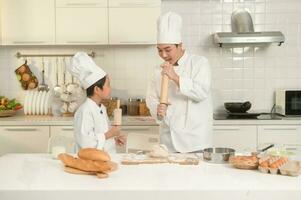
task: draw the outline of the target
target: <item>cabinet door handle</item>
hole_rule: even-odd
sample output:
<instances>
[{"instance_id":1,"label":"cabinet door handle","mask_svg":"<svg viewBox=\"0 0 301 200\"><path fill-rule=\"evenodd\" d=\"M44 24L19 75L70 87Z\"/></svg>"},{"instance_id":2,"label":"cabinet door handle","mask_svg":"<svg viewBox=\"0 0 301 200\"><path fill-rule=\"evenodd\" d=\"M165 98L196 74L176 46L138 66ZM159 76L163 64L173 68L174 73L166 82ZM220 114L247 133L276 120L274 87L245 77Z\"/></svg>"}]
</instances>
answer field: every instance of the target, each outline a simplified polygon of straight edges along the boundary
<instances>
[{"instance_id":1,"label":"cabinet door handle","mask_svg":"<svg viewBox=\"0 0 301 200\"><path fill-rule=\"evenodd\" d=\"M87 43L91 44L98 43L102 43L99 41L66 41L66 43L74 44L78 43L79 44L84 44L86 43L89 44Z\"/></svg>"},{"instance_id":2,"label":"cabinet door handle","mask_svg":"<svg viewBox=\"0 0 301 200\"><path fill-rule=\"evenodd\" d=\"M221 129L217 128L212 129L214 130L227 131L237 131L241 129L238 128L219 128Z\"/></svg>"},{"instance_id":3,"label":"cabinet door handle","mask_svg":"<svg viewBox=\"0 0 301 200\"><path fill-rule=\"evenodd\" d=\"M14 44L38 44L47 43L45 41L13 41Z\"/></svg>"},{"instance_id":4,"label":"cabinet door handle","mask_svg":"<svg viewBox=\"0 0 301 200\"><path fill-rule=\"evenodd\" d=\"M127 7L140 6L138 7L142 6L145 6L152 5L146 2L125 2L123 3L119 3L118 5L122 7L125 6L123 7Z\"/></svg>"},{"instance_id":5,"label":"cabinet door handle","mask_svg":"<svg viewBox=\"0 0 301 200\"><path fill-rule=\"evenodd\" d=\"M151 42L146 41L121 41L118 43L125 44L147 44Z\"/></svg>"},{"instance_id":6,"label":"cabinet door handle","mask_svg":"<svg viewBox=\"0 0 301 200\"><path fill-rule=\"evenodd\" d=\"M277 130L290 131L295 131L298 129L296 128L264 128L264 130Z\"/></svg>"},{"instance_id":7,"label":"cabinet door handle","mask_svg":"<svg viewBox=\"0 0 301 200\"><path fill-rule=\"evenodd\" d=\"M36 131L39 129L33 128L5 128L6 131Z\"/></svg>"},{"instance_id":8,"label":"cabinet door handle","mask_svg":"<svg viewBox=\"0 0 301 200\"><path fill-rule=\"evenodd\" d=\"M67 3L64 5L69 6L95 6L100 5L102 4L96 3Z\"/></svg>"},{"instance_id":9,"label":"cabinet door handle","mask_svg":"<svg viewBox=\"0 0 301 200\"><path fill-rule=\"evenodd\" d=\"M62 128L62 131L74 131L74 128Z\"/></svg>"},{"instance_id":10,"label":"cabinet door handle","mask_svg":"<svg viewBox=\"0 0 301 200\"><path fill-rule=\"evenodd\" d=\"M150 143L158 143L159 142L158 138L149 138L148 141Z\"/></svg>"}]
</instances>

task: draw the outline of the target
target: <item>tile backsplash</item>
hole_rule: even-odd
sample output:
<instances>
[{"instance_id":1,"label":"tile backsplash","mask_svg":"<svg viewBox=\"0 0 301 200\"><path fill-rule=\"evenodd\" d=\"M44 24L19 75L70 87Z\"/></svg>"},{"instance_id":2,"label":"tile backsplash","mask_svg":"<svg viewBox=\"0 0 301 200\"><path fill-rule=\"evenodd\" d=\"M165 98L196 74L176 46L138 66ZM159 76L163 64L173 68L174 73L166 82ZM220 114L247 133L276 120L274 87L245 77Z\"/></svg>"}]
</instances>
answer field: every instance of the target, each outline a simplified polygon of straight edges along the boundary
<instances>
[{"instance_id":1,"label":"tile backsplash","mask_svg":"<svg viewBox=\"0 0 301 200\"><path fill-rule=\"evenodd\" d=\"M273 96L276 88L301 88L301 0L295 0L169 0L162 0L162 12L175 11L183 17L183 43L188 52L205 56L209 59L212 70L212 91L215 111L223 110L223 102L230 101L251 101L253 110L269 110L274 102ZM24 60L14 57L17 51L24 53L73 53L80 50L88 52L95 51L96 55L95 61L110 75L113 92L112 96L119 96L125 98L132 96L144 97L147 85L147 81L150 77L153 67L161 62L157 54L155 46L83 46L29 47L0 47L0 93L12 97L22 98L24 94L13 72ZM287 39L281 47L274 44L267 46L224 48L220 48L212 42L212 32L231 31L231 13L238 8L245 8L249 10L253 19L255 31L282 31ZM55 84L55 58L51 59L45 58L47 80L48 84ZM31 58L28 63L32 66L41 69L41 59ZM60 57L59 61L60 71L63 61ZM71 81L69 74L66 81ZM60 75L59 82L64 81Z\"/></svg>"}]
</instances>

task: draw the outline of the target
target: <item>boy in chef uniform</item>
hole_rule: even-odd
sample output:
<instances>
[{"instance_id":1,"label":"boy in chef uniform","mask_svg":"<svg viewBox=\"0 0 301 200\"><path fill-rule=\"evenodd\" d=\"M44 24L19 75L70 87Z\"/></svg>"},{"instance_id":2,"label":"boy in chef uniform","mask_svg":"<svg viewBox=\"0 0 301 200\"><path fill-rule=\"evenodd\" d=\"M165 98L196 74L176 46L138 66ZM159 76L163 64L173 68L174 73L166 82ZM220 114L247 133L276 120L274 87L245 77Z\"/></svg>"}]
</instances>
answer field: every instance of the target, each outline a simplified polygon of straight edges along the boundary
<instances>
[{"instance_id":1,"label":"boy in chef uniform","mask_svg":"<svg viewBox=\"0 0 301 200\"><path fill-rule=\"evenodd\" d=\"M187 53L182 47L181 33L182 21L180 16L173 12L169 12L159 17L158 24L157 47L159 56L164 60L163 64L155 68L154 75L149 85L146 97L147 104L153 117L164 116L160 124L160 143L165 144L170 152L193 152L211 146L212 112L211 91L210 93L211 81L210 69L207 58ZM169 79L168 100L169 104L160 104L161 74L166 74Z\"/></svg>"},{"instance_id":2,"label":"boy in chef uniform","mask_svg":"<svg viewBox=\"0 0 301 200\"><path fill-rule=\"evenodd\" d=\"M77 77L84 89L86 89L87 97L85 101L77 110L74 117L74 124L76 147L76 151L82 148L95 148L105 150L111 153L116 152L115 142L119 145L123 145L125 141L125 137L120 132L120 127L114 126L110 128L106 108L100 103L104 99L109 99L111 90L109 77L103 70L95 64L93 60L85 52L77 52L71 60L71 64L68 69L73 76Z\"/></svg>"}]
</instances>

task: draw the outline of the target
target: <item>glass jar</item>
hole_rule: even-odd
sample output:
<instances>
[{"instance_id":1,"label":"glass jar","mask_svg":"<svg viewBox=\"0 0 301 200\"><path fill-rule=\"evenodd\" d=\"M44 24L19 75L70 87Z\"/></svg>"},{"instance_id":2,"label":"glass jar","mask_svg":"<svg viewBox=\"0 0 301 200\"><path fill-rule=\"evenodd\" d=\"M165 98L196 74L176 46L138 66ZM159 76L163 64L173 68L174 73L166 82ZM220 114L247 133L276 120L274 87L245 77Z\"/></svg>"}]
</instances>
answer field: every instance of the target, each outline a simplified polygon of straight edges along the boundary
<instances>
[{"instance_id":1,"label":"glass jar","mask_svg":"<svg viewBox=\"0 0 301 200\"><path fill-rule=\"evenodd\" d=\"M111 98L107 100L103 100L102 103L106 108L107 112L107 114L110 118L111 117L113 116L113 112L116 107L117 107L117 103L118 97L111 97Z\"/></svg>"},{"instance_id":2,"label":"glass jar","mask_svg":"<svg viewBox=\"0 0 301 200\"><path fill-rule=\"evenodd\" d=\"M139 99L139 115L142 116L149 116L150 114L148 107L147 107L145 99Z\"/></svg>"},{"instance_id":3,"label":"glass jar","mask_svg":"<svg viewBox=\"0 0 301 200\"><path fill-rule=\"evenodd\" d=\"M127 111L128 115L132 116L139 115L139 114L138 100L137 99L129 98L128 101Z\"/></svg>"}]
</instances>

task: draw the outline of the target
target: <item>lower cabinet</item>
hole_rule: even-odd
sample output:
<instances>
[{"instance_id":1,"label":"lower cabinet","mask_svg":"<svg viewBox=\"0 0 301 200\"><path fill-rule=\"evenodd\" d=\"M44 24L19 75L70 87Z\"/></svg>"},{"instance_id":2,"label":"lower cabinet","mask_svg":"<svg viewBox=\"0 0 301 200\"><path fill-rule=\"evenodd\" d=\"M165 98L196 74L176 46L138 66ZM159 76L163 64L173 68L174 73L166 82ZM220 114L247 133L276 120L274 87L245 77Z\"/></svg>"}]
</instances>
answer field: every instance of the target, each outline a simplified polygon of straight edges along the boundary
<instances>
[{"instance_id":1,"label":"lower cabinet","mask_svg":"<svg viewBox=\"0 0 301 200\"><path fill-rule=\"evenodd\" d=\"M117 147L117 152L130 152L145 151L149 151L151 150L153 145L159 143L159 126L122 126L122 133L123 133L127 135L127 143L124 148Z\"/></svg>"},{"instance_id":2,"label":"lower cabinet","mask_svg":"<svg viewBox=\"0 0 301 200\"><path fill-rule=\"evenodd\" d=\"M64 146L66 150L67 153L75 153L75 145L74 134L74 130L73 126L50 126L50 137L48 149L48 152L52 152L52 148L56 146Z\"/></svg>"},{"instance_id":3,"label":"lower cabinet","mask_svg":"<svg viewBox=\"0 0 301 200\"><path fill-rule=\"evenodd\" d=\"M46 153L48 144L49 136L49 126L0 126L0 156L9 153Z\"/></svg>"},{"instance_id":4,"label":"lower cabinet","mask_svg":"<svg viewBox=\"0 0 301 200\"><path fill-rule=\"evenodd\" d=\"M258 126L258 145L259 149L267 146L270 144L274 144L279 146L283 146L285 148L289 151L300 151L301 149L301 125L279 125L265 126L261 125L263 126Z\"/></svg>"},{"instance_id":5,"label":"lower cabinet","mask_svg":"<svg viewBox=\"0 0 301 200\"><path fill-rule=\"evenodd\" d=\"M255 151L257 147L257 127L255 126L248 126L222 125L217 125L213 127L213 146L216 147L223 147L232 148L236 150L237 152L250 151Z\"/></svg>"}]
</instances>

